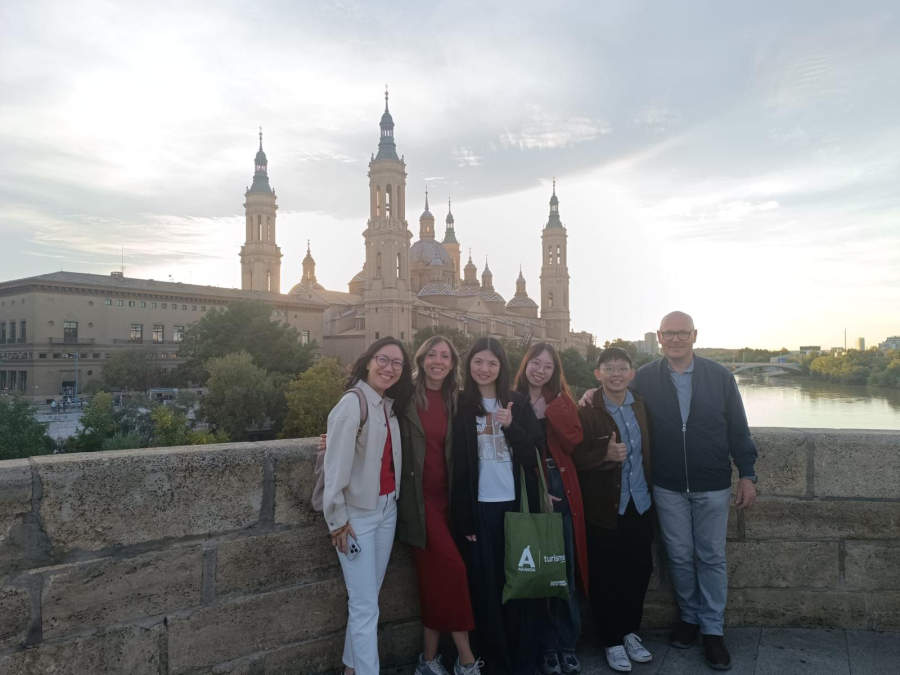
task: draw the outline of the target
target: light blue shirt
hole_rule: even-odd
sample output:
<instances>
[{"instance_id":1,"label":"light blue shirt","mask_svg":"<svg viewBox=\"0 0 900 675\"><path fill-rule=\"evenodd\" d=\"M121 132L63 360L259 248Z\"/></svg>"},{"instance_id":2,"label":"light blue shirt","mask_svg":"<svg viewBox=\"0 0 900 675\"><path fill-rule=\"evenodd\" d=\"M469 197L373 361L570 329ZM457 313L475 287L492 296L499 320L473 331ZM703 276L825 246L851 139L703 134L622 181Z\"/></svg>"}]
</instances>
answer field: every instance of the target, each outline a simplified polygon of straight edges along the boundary
<instances>
[{"instance_id":1,"label":"light blue shirt","mask_svg":"<svg viewBox=\"0 0 900 675\"><path fill-rule=\"evenodd\" d=\"M622 405L617 405L608 399L603 392L603 398L606 409L614 419L623 437L619 440L627 445L628 451L622 467L620 496L618 514L624 515L630 498L634 501L635 507L639 514L647 512L651 505L651 497L644 472L642 458L642 440L640 428L632 408L634 398L631 392L627 390L625 399Z\"/></svg>"},{"instance_id":2,"label":"light blue shirt","mask_svg":"<svg viewBox=\"0 0 900 675\"><path fill-rule=\"evenodd\" d=\"M692 392L692 375L694 368L693 358L684 373L679 373L672 369L668 362L666 364L669 369L670 376L676 391L680 411L683 425L686 424L690 411Z\"/></svg>"}]
</instances>

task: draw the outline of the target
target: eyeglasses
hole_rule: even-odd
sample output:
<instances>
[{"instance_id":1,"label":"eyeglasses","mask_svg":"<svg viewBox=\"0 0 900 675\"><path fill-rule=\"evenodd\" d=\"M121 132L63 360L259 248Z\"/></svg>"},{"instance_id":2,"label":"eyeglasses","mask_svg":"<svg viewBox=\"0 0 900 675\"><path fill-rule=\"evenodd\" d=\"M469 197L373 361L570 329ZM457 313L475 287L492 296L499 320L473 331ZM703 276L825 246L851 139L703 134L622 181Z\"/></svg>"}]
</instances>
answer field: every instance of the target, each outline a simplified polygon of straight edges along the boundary
<instances>
[{"instance_id":1,"label":"eyeglasses","mask_svg":"<svg viewBox=\"0 0 900 675\"><path fill-rule=\"evenodd\" d=\"M668 330L670 331L660 331L660 336L667 341L671 341L676 339L684 341L690 339L694 331L692 330L686 330L674 331Z\"/></svg>"},{"instance_id":2,"label":"eyeglasses","mask_svg":"<svg viewBox=\"0 0 900 675\"><path fill-rule=\"evenodd\" d=\"M382 354L378 354L373 357L377 365L382 368L390 367L395 370L402 370L404 364L403 360L397 359L393 360Z\"/></svg>"},{"instance_id":3,"label":"eyeglasses","mask_svg":"<svg viewBox=\"0 0 900 675\"><path fill-rule=\"evenodd\" d=\"M552 362L543 362L533 359L528 362L529 367L534 370L553 372L554 366Z\"/></svg>"},{"instance_id":4,"label":"eyeglasses","mask_svg":"<svg viewBox=\"0 0 900 675\"><path fill-rule=\"evenodd\" d=\"M616 367L604 365L599 369L605 374L624 374L631 370L631 366L620 366Z\"/></svg>"}]
</instances>

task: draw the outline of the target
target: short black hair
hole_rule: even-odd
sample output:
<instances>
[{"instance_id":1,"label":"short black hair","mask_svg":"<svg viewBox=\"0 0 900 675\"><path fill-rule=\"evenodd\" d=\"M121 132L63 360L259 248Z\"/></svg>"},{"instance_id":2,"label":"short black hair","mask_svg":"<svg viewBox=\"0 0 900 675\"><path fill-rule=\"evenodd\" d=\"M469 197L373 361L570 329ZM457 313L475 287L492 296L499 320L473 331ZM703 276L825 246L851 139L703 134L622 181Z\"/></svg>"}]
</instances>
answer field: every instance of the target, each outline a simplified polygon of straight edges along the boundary
<instances>
[{"instance_id":1,"label":"short black hair","mask_svg":"<svg viewBox=\"0 0 900 675\"><path fill-rule=\"evenodd\" d=\"M599 354L596 366L598 368L603 364L613 360L623 360L633 367L633 362L631 357L627 351L618 347L608 347Z\"/></svg>"}]
</instances>

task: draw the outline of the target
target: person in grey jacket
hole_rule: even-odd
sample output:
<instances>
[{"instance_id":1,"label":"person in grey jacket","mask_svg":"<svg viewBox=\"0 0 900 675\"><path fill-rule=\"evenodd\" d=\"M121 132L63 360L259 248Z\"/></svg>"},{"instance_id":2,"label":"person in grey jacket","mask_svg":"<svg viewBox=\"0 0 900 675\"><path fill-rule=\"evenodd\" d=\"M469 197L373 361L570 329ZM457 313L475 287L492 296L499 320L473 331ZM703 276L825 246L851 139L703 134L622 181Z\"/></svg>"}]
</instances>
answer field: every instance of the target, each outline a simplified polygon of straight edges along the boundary
<instances>
[{"instance_id":1,"label":"person in grey jacket","mask_svg":"<svg viewBox=\"0 0 900 675\"><path fill-rule=\"evenodd\" d=\"M707 665L724 671L732 665L724 640L724 613L727 597L726 534L731 496L731 460L738 469L739 478L734 503L738 509L751 507L756 498L754 466L757 454L734 377L725 367L692 353L697 334L692 318L683 312L672 312L663 317L657 334L665 357L639 368L632 387L644 400L650 419L653 495L681 617L670 636L671 645L686 649L696 642L698 633L702 634Z\"/></svg>"},{"instance_id":2,"label":"person in grey jacket","mask_svg":"<svg viewBox=\"0 0 900 675\"><path fill-rule=\"evenodd\" d=\"M323 511L333 544L337 551L348 594L348 616L343 655L346 675L378 675L380 666L377 644L378 598L393 544L397 515L396 499L402 475L401 434L394 409L403 410L411 397L411 371L409 359L401 342L390 336L376 341L358 358L351 372L347 387L360 390L367 409L365 421L361 420L361 402L357 394L348 391L329 413L327 424L327 445L324 461Z\"/></svg>"}]
</instances>

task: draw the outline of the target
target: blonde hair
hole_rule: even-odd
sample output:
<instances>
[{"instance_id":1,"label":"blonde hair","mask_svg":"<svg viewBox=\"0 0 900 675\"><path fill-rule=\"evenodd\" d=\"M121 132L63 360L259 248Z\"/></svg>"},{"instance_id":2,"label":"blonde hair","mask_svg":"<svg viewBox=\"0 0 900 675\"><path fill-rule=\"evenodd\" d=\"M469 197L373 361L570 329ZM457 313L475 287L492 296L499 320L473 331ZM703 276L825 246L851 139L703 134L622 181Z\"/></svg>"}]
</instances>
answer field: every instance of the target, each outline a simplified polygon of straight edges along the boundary
<instances>
[{"instance_id":1,"label":"blonde hair","mask_svg":"<svg viewBox=\"0 0 900 675\"><path fill-rule=\"evenodd\" d=\"M424 360L429 351L442 342L448 346L451 354L451 367L441 386L441 392L448 415L452 417L455 411L459 387L459 355L452 342L447 338L441 335L434 335L425 341L416 352L414 357L413 384L413 398L418 407L427 410L428 405L424 372Z\"/></svg>"}]
</instances>

